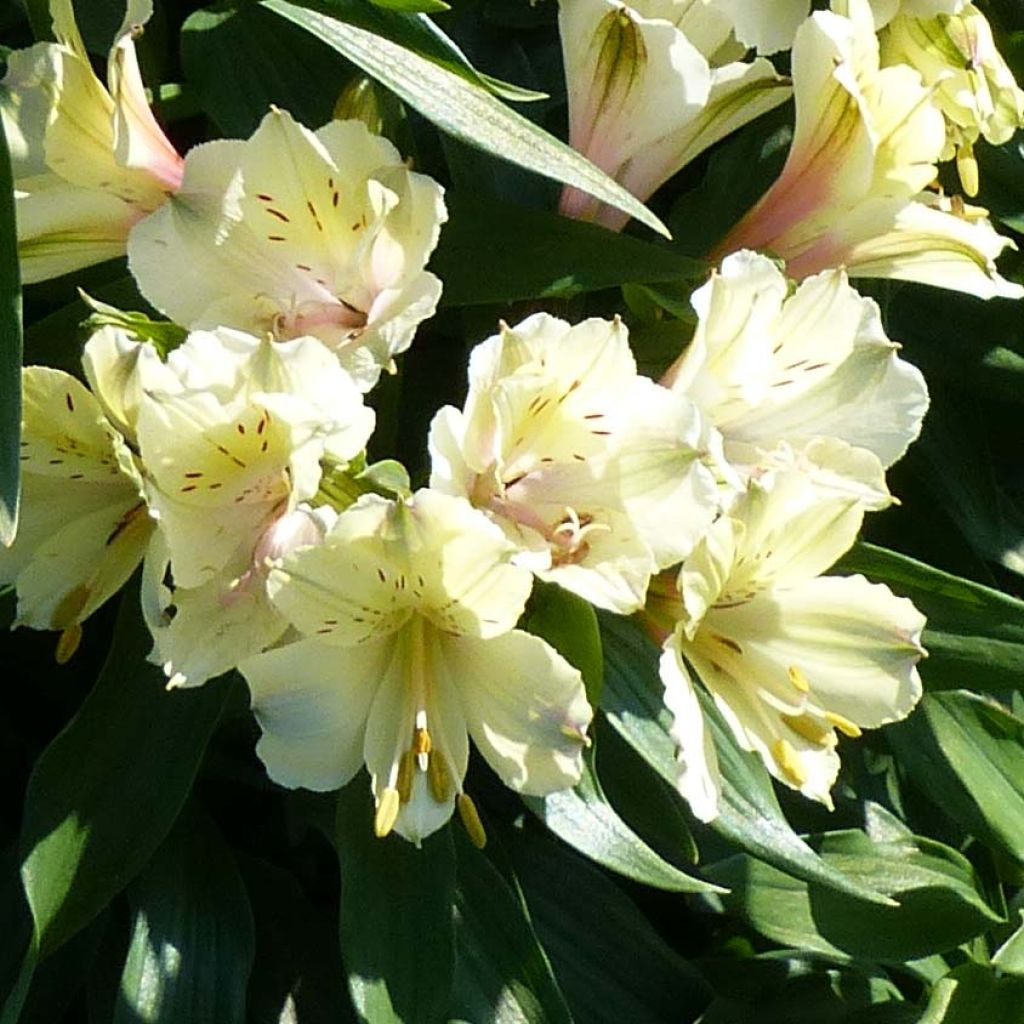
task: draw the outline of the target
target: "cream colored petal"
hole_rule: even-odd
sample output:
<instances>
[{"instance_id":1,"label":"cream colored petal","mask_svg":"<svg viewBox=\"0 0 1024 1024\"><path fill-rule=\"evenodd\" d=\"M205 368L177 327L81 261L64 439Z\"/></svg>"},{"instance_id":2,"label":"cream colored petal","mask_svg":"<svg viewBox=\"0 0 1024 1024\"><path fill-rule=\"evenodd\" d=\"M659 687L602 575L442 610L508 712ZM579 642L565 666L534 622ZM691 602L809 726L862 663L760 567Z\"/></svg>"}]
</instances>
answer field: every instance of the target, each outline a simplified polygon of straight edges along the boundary
<instances>
[{"instance_id":1,"label":"cream colored petal","mask_svg":"<svg viewBox=\"0 0 1024 1024\"><path fill-rule=\"evenodd\" d=\"M387 660L380 670L380 681L367 722L364 754L378 804L387 790L398 790L401 804L394 827L402 836L417 843L448 821L468 765L468 740L453 667L440 632L417 616L393 638ZM415 729L424 728L430 736L430 750L425 755L426 769L419 764L413 751ZM407 766L409 790L401 777L404 761ZM443 762L439 771L433 760Z\"/></svg>"},{"instance_id":2,"label":"cream colored petal","mask_svg":"<svg viewBox=\"0 0 1024 1024\"><path fill-rule=\"evenodd\" d=\"M867 510L884 510L896 501L886 484L884 467L876 455L867 449L853 446L835 437L820 437L795 447L785 442L770 450L731 441L726 448L728 456L746 478L757 477L766 471L778 473L795 471L807 477L815 489L824 497L857 502Z\"/></svg>"},{"instance_id":3,"label":"cream colored petal","mask_svg":"<svg viewBox=\"0 0 1024 1024\"><path fill-rule=\"evenodd\" d=\"M23 283L30 284L56 277L120 256L124 253L129 232L140 216L137 210L116 196L66 183L54 174L25 180L18 184L25 189L16 193L16 209L19 261Z\"/></svg>"},{"instance_id":4,"label":"cream colored petal","mask_svg":"<svg viewBox=\"0 0 1024 1024\"><path fill-rule=\"evenodd\" d=\"M757 754L774 778L832 809L831 790L841 765L835 750L836 739L834 731L826 722L812 733L806 727L798 731L787 724L780 712L764 701L765 690L747 674L734 675L716 662L691 649L686 649L686 653L700 679L710 691L720 712L742 748ZM800 720L796 713L791 718Z\"/></svg>"},{"instance_id":5,"label":"cream colored petal","mask_svg":"<svg viewBox=\"0 0 1024 1024\"><path fill-rule=\"evenodd\" d=\"M84 515L75 507L73 491L68 493L63 507L75 518L64 517L64 525L34 549L30 559L17 576L18 606L18 623L40 629L64 629L73 624L82 622L124 585L142 560L154 527L137 495L129 488L120 492L120 501L113 492L110 502L102 508ZM26 488L24 515L26 521L31 515L31 490Z\"/></svg>"},{"instance_id":6,"label":"cream colored petal","mask_svg":"<svg viewBox=\"0 0 1024 1024\"><path fill-rule=\"evenodd\" d=\"M730 638L743 650L724 649L717 660L734 676L786 689L794 667L810 687L809 700L827 712L833 712L860 727L871 728L906 717L922 694L916 666L923 654L920 641L925 619L908 600L895 597L885 585L868 583L862 576L847 577L820 577L784 590L780 589L733 608L716 608L709 613L701 628Z\"/></svg>"},{"instance_id":7,"label":"cream colored petal","mask_svg":"<svg viewBox=\"0 0 1024 1024\"><path fill-rule=\"evenodd\" d=\"M195 589L176 588L168 597L157 624L149 623L154 641L153 660L159 662L174 686L195 686L228 671L277 642L288 628L288 623L274 608L267 597L261 579L245 580L239 586L230 571Z\"/></svg>"},{"instance_id":8,"label":"cream colored petal","mask_svg":"<svg viewBox=\"0 0 1024 1024\"><path fill-rule=\"evenodd\" d=\"M809 0L774 0L770 5L760 0L715 0L715 6L724 11L733 22L737 39L764 55L791 48L796 30L807 16L811 6Z\"/></svg>"},{"instance_id":9,"label":"cream colored petal","mask_svg":"<svg viewBox=\"0 0 1024 1024\"><path fill-rule=\"evenodd\" d=\"M401 545L407 553L410 577L409 582L424 613L440 628L454 633L487 638L508 632L521 615L532 584L530 572L509 563L514 550L499 527L462 499L422 488L410 501L398 506L395 522Z\"/></svg>"},{"instance_id":10,"label":"cream colored petal","mask_svg":"<svg viewBox=\"0 0 1024 1024\"><path fill-rule=\"evenodd\" d=\"M690 575L722 581L722 601L733 602L769 587L790 587L825 572L854 542L864 515L863 506L850 498L823 495L808 478L797 472L780 472L751 483L746 494L728 512L734 526L719 526L720 520L709 531L710 544L701 544L684 565L682 574L684 601L691 585L702 592L706 585L691 580Z\"/></svg>"},{"instance_id":11,"label":"cream colored petal","mask_svg":"<svg viewBox=\"0 0 1024 1024\"><path fill-rule=\"evenodd\" d=\"M239 666L252 694L252 708L263 734L255 749L272 779L283 785L322 791L335 789L347 783L363 765L363 746L367 720L388 654L388 643L367 644L341 652L309 638L248 659Z\"/></svg>"},{"instance_id":12,"label":"cream colored petal","mask_svg":"<svg viewBox=\"0 0 1024 1024\"><path fill-rule=\"evenodd\" d=\"M102 406L104 413L124 436L134 439L138 408L144 389L174 390L178 380L162 361L153 345L139 341L122 328L106 326L94 333L84 347L82 358L84 372L90 387Z\"/></svg>"},{"instance_id":13,"label":"cream colored petal","mask_svg":"<svg viewBox=\"0 0 1024 1024\"><path fill-rule=\"evenodd\" d=\"M581 756L592 711L587 702L580 674L543 640L517 630L489 640L457 636L445 641L445 655L474 743L505 784L525 794L542 795L576 784L582 768Z\"/></svg>"},{"instance_id":14,"label":"cream colored petal","mask_svg":"<svg viewBox=\"0 0 1024 1024\"><path fill-rule=\"evenodd\" d=\"M354 537L349 520L352 516L365 520L364 510L349 510L341 515L322 545L297 552L285 558L282 566L269 572L268 592L275 607L301 632L319 637L326 644L349 647L390 635L404 625L416 601L406 564L392 557L379 536L372 534ZM379 526L383 517L375 517Z\"/></svg>"},{"instance_id":15,"label":"cream colored petal","mask_svg":"<svg viewBox=\"0 0 1024 1024\"><path fill-rule=\"evenodd\" d=\"M942 199L925 195L903 207L893 216L887 231L866 231L876 216L875 208L867 207L852 212L842 232L852 241L844 257L852 277L884 277L918 282L971 294L984 299L999 297L1014 299L1024 297L1024 288L1003 278L996 268L995 259L1006 247L1014 247L1012 240L996 233L982 212L976 219L967 219L942 208Z\"/></svg>"},{"instance_id":16,"label":"cream colored petal","mask_svg":"<svg viewBox=\"0 0 1024 1024\"><path fill-rule=\"evenodd\" d=\"M674 637L667 640L659 662L659 672L665 688L664 699L667 708L674 718L669 731L678 748L677 755L678 773L677 788L687 801L693 813L700 821L707 822L717 817L721 786L721 781L715 748L687 669L679 651L679 637Z\"/></svg>"}]
</instances>

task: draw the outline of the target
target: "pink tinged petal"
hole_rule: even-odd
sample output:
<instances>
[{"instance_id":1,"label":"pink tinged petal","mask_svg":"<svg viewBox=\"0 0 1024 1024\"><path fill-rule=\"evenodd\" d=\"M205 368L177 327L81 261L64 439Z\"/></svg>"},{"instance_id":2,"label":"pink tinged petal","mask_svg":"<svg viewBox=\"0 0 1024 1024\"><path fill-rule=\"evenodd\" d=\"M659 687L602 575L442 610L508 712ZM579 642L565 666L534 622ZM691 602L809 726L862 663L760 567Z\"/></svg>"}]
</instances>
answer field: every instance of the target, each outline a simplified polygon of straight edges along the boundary
<instances>
[{"instance_id":1,"label":"pink tinged petal","mask_svg":"<svg viewBox=\"0 0 1024 1024\"><path fill-rule=\"evenodd\" d=\"M452 638L444 640L445 656L474 743L507 786L526 794L541 795L572 786L579 780L587 728L592 716L579 673L541 639L517 630L492 639Z\"/></svg>"},{"instance_id":2,"label":"pink tinged petal","mask_svg":"<svg viewBox=\"0 0 1024 1024\"><path fill-rule=\"evenodd\" d=\"M253 711L264 733L255 748L271 778L283 785L323 791L339 788L350 780L362 766L367 719L386 666L389 646L386 642L361 646L349 658L311 638L247 659L239 667L251 690Z\"/></svg>"},{"instance_id":3,"label":"pink tinged petal","mask_svg":"<svg viewBox=\"0 0 1024 1024\"><path fill-rule=\"evenodd\" d=\"M118 164L123 167L146 169L169 193L176 191L182 183L184 162L156 121L146 97L133 41L129 30L117 43L111 53L108 64L108 83L114 103L114 152Z\"/></svg>"},{"instance_id":4,"label":"pink tinged petal","mask_svg":"<svg viewBox=\"0 0 1024 1024\"><path fill-rule=\"evenodd\" d=\"M711 85L711 73L707 60L670 21L644 18L627 7L604 0L564 0L560 5L560 25L569 101L570 144L613 177L619 178L627 164L644 162L644 149L661 136L671 133L691 120L707 101ZM603 211L600 202L573 189L565 189L560 208L564 215L593 220Z\"/></svg>"}]
</instances>

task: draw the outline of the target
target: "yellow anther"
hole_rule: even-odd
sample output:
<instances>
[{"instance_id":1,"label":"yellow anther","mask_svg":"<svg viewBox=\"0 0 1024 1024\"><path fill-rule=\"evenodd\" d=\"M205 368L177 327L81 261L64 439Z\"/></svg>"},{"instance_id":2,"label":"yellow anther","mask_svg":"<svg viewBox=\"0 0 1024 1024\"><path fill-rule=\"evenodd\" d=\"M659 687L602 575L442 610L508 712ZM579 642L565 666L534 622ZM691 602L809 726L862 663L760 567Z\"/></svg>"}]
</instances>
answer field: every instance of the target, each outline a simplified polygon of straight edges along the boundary
<instances>
[{"instance_id":1,"label":"yellow anther","mask_svg":"<svg viewBox=\"0 0 1024 1024\"><path fill-rule=\"evenodd\" d=\"M803 786L807 779L807 775L799 759L796 751L790 743L784 739L779 739L772 745L772 753L776 762L785 775L797 786Z\"/></svg>"},{"instance_id":2,"label":"yellow anther","mask_svg":"<svg viewBox=\"0 0 1024 1024\"><path fill-rule=\"evenodd\" d=\"M808 715L787 715L783 714L782 718L786 725L799 735L811 742L816 744L825 745L827 738L832 735L831 730L828 725Z\"/></svg>"},{"instance_id":3,"label":"yellow anther","mask_svg":"<svg viewBox=\"0 0 1024 1024\"><path fill-rule=\"evenodd\" d=\"M396 782L396 786L401 804L407 804L411 798L415 766L415 757L412 751L407 751L401 756Z\"/></svg>"},{"instance_id":4,"label":"yellow anther","mask_svg":"<svg viewBox=\"0 0 1024 1024\"><path fill-rule=\"evenodd\" d=\"M56 606L51 617L50 628L64 630L76 625L91 593L90 588L83 584L79 584L67 593Z\"/></svg>"},{"instance_id":5,"label":"yellow anther","mask_svg":"<svg viewBox=\"0 0 1024 1024\"><path fill-rule=\"evenodd\" d=\"M833 712L826 712L825 717L828 722L842 733L851 738L859 738L862 734L862 730L853 722L843 716Z\"/></svg>"},{"instance_id":6,"label":"yellow anther","mask_svg":"<svg viewBox=\"0 0 1024 1024\"><path fill-rule=\"evenodd\" d=\"M979 187L979 175L977 162L971 143L965 142L959 148L956 155L956 164L959 177L965 194L972 198L978 195Z\"/></svg>"},{"instance_id":7,"label":"yellow anther","mask_svg":"<svg viewBox=\"0 0 1024 1024\"><path fill-rule=\"evenodd\" d=\"M483 849L487 841L486 833L475 804L467 793L459 793L457 800L457 804L460 816L472 843L479 849Z\"/></svg>"},{"instance_id":8,"label":"yellow anther","mask_svg":"<svg viewBox=\"0 0 1024 1024\"><path fill-rule=\"evenodd\" d=\"M793 686L802 693L806 694L810 692L810 684L800 669L795 666L790 666L788 670L788 676Z\"/></svg>"},{"instance_id":9,"label":"yellow anther","mask_svg":"<svg viewBox=\"0 0 1024 1024\"><path fill-rule=\"evenodd\" d=\"M397 819L400 808L400 792L395 788L388 787L384 789L379 799L374 820L374 827L375 835L379 838L384 838L391 832Z\"/></svg>"},{"instance_id":10,"label":"yellow anther","mask_svg":"<svg viewBox=\"0 0 1024 1024\"><path fill-rule=\"evenodd\" d=\"M446 802L452 790L452 783L446 760L443 756L435 755L429 759L427 770L427 776L431 794L438 803Z\"/></svg>"},{"instance_id":11,"label":"yellow anther","mask_svg":"<svg viewBox=\"0 0 1024 1024\"><path fill-rule=\"evenodd\" d=\"M56 645L55 656L56 662L61 665L67 663L76 652L82 639L82 625L77 622L72 622L61 634Z\"/></svg>"},{"instance_id":12,"label":"yellow anther","mask_svg":"<svg viewBox=\"0 0 1024 1024\"><path fill-rule=\"evenodd\" d=\"M417 756L430 754L432 748L432 743L430 735L428 731L425 727L418 727L414 729L412 750Z\"/></svg>"}]
</instances>

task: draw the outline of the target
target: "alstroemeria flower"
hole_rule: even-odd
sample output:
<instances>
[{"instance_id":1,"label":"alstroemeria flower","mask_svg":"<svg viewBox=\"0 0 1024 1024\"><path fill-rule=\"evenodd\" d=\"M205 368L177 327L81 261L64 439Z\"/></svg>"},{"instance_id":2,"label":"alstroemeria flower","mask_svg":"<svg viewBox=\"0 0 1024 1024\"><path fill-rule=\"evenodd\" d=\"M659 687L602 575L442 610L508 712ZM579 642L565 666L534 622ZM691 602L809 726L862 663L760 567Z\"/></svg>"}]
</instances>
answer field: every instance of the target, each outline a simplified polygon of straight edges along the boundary
<instances>
[{"instance_id":1,"label":"alstroemeria flower","mask_svg":"<svg viewBox=\"0 0 1024 1024\"><path fill-rule=\"evenodd\" d=\"M714 476L702 460L710 443L703 421L690 401L638 375L622 321L588 320L574 326L541 312L476 346L470 358L468 395L463 412L446 406L436 416L431 429L432 487L465 497L492 516L521 551L518 560L542 578L557 583L604 608L628 614L642 605L651 574L682 560L718 511Z\"/></svg>"},{"instance_id":2,"label":"alstroemeria flower","mask_svg":"<svg viewBox=\"0 0 1024 1024\"><path fill-rule=\"evenodd\" d=\"M407 501L394 503L370 494L341 514L321 545L295 552L270 572L269 591L276 606L307 638L251 658L240 666L252 692L253 709L264 732L256 748L273 779L285 785L326 791L344 785L366 763L377 802L375 832L381 837L393 830L417 843L447 822L456 803L473 820L472 802L462 793L471 737L482 755L507 785L520 792L540 796L578 782L590 714L580 674L544 641L514 628L531 588L530 572L509 563L514 549L496 526L462 499L422 489Z\"/></svg>"},{"instance_id":3,"label":"alstroemeria flower","mask_svg":"<svg viewBox=\"0 0 1024 1024\"><path fill-rule=\"evenodd\" d=\"M746 475L763 466L780 444L810 456L810 464L823 466L838 476L837 485L859 488L870 507L882 507L891 501L881 471L899 459L918 434L929 402L925 380L917 369L897 357L897 346L886 337L877 304L851 289L843 270L828 270L805 280L790 294L785 276L769 258L745 250L727 257L708 283L694 293L690 300L700 319L692 342L666 374L662 383L691 399L724 437L726 458ZM843 450L850 445L862 451L860 456ZM842 442L823 447L822 438Z\"/></svg>"},{"instance_id":4,"label":"alstroemeria flower","mask_svg":"<svg viewBox=\"0 0 1024 1024\"><path fill-rule=\"evenodd\" d=\"M131 0L109 56L107 87L96 76L76 25L71 0L50 0L56 43L42 43L8 55L8 70L0 86L0 111L11 152L15 183L17 228L22 278L27 284L53 277L123 254L131 226L164 203L182 182L182 160L153 117L147 101L132 38L152 12L151 0Z\"/></svg>"},{"instance_id":5,"label":"alstroemeria flower","mask_svg":"<svg viewBox=\"0 0 1024 1024\"><path fill-rule=\"evenodd\" d=\"M967 219L941 209L941 200L924 190L935 178L935 164L945 145L944 120L917 72L904 64L880 69L878 43L867 0L849 0L849 18L828 10L814 13L798 30L792 57L796 110L795 135L781 176L717 248L720 255L743 248L767 250L785 259L789 275L799 280L825 268L844 266L851 276L876 276L918 281L983 296L1020 297L1024 290L999 276L993 258L1010 243L981 218Z\"/></svg>"},{"instance_id":6,"label":"alstroemeria flower","mask_svg":"<svg viewBox=\"0 0 1024 1024\"><path fill-rule=\"evenodd\" d=\"M569 143L643 201L700 153L720 139L789 98L789 86L765 59L743 64L735 59L743 54L730 37L730 23L705 5L668 0L639 0L627 6L615 0L560 0L559 22L569 100ZM568 216L596 221L618 231L629 216L574 188L564 189L560 210Z\"/></svg>"},{"instance_id":7,"label":"alstroemeria flower","mask_svg":"<svg viewBox=\"0 0 1024 1024\"><path fill-rule=\"evenodd\" d=\"M196 332L170 355L159 379L145 385L136 412L136 430L150 508L160 527L160 544L155 545L147 567L146 608L158 658L175 685L200 683L277 640L288 626L267 601L264 586L269 565L294 547L317 542L330 522L298 507L317 493L325 454L342 464L363 450L375 421L352 380L326 348L311 337L276 343L224 329L212 333ZM173 588L163 586L168 570Z\"/></svg>"},{"instance_id":8,"label":"alstroemeria flower","mask_svg":"<svg viewBox=\"0 0 1024 1024\"><path fill-rule=\"evenodd\" d=\"M17 625L61 631L57 659L65 662L74 652L81 636L81 623L124 585L144 556L154 529L142 493L142 482L130 451L94 396L79 381L62 371L41 366L23 369L22 480L22 507L18 534L11 548L0 548L0 583L15 583L18 595Z\"/></svg>"},{"instance_id":9,"label":"alstroemeria flower","mask_svg":"<svg viewBox=\"0 0 1024 1024\"><path fill-rule=\"evenodd\" d=\"M803 475L791 472L765 475L708 533L682 567L676 585L652 589L651 619L670 629L660 664L666 704L674 717L672 733L679 745L679 788L699 818L709 821L717 812L720 782L714 750L695 692L696 684L707 689L741 747L757 754L775 779L831 807L830 791L838 772L837 731L847 736L903 718L912 710L922 692L916 665L924 653L919 642L925 619L910 602L861 577L821 576L854 541L864 512L858 502L823 496Z\"/></svg>"},{"instance_id":10,"label":"alstroemeria flower","mask_svg":"<svg viewBox=\"0 0 1024 1024\"><path fill-rule=\"evenodd\" d=\"M927 85L934 87L933 98L945 117L947 137L942 160L956 158L961 182L968 197L976 195L979 187L977 163L972 151L980 136L996 146L1007 142L1024 123L1024 92L1018 87L1013 74L997 50L988 21L974 4L967 4L959 13L923 19L903 14L893 20L880 36L882 64L906 63L918 70Z\"/></svg>"},{"instance_id":11,"label":"alstroemeria flower","mask_svg":"<svg viewBox=\"0 0 1024 1024\"><path fill-rule=\"evenodd\" d=\"M183 185L170 204L136 227L129 242L130 267L144 295L172 319L192 329L226 326L283 339L313 335L330 347L365 392L398 354L408 348L418 324L434 312L442 283L424 269L446 216L440 186L427 176L408 171L395 147L357 121L334 121L311 133L285 112L272 109L248 141L220 140L196 147L187 155Z\"/></svg>"},{"instance_id":12,"label":"alstroemeria flower","mask_svg":"<svg viewBox=\"0 0 1024 1024\"><path fill-rule=\"evenodd\" d=\"M744 45L755 48L759 53L769 54L790 48L797 29L811 11L811 0L771 0L770 4L762 0L705 0L714 10L724 13L733 24L736 37ZM875 27L880 28L892 20L898 12L917 18L933 17L940 14L950 14L964 6L967 0L869 0Z\"/></svg>"}]
</instances>

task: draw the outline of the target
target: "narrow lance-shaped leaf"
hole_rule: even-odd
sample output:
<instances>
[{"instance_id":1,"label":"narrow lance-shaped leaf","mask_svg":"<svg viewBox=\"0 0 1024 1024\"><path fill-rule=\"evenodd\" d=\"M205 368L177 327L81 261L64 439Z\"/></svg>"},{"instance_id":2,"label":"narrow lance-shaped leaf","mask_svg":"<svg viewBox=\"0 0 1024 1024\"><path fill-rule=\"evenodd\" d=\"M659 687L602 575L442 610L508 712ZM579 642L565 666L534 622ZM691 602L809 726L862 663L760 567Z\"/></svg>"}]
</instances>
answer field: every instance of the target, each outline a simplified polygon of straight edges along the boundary
<instances>
[{"instance_id":1,"label":"narrow lance-shaped leaf","mask_svg":"<svg viewBox=\"0 0 1024 1024\"><path fill-rule=\"evenodd\" d=\"M526 798L527 805L547 826L553 833L595 862L628 878L666 891L683 892L708 892L719 891L717 886L683 872L665 860L645 843L629 826L607 800L595 771L592 751L584 755L584 768L580 782L574 789L557 792L543 798Z\"/></svg>"},{"instance_id":2,"label":"narrow lance-shaped leaf","mask_svg":"<svg viewBox=\"0 0 1024 1024\"><path fill-rule=\"evenodd\" d=\"M505 1020L533 1024L569 1024L572 1019L547 958L535 934L521 893L513 878L508 882L483 853L474 847L463 830L455 832L458 859L455 925L457 955L452 1013L465 1020Z\"/></svg>"},{"instance_id":3,"label":"narrow lance-shaped leaf","mask_svg":"<svg viewBox=\"0 0 1024 1024\"><path fill-rule=\"evenodd\" d=\"M15 218L13 179L6 138L0 121L0 543L11 545L17 532L20 486L21 365L22 358L21 291Z\"/></svg>"},{"instance_id":4,"label":"narrow lance-shaped leaf","mask_svg":"<svg viewBox=\"0 0 1024 1024\"><path fill-rule=\"evenodd\" d=\"M971 864L960 853L933 840L911 836L875 842L862 832L851 830L825 834L810 841L825 861L868 888L883 892L899 903L888 906L864 903L834 889L800 880L743 853L706 867L709 877L731 888L723 903L744 917L759 932L778 943L842 959L909 960L950 950L1001 920L984 900Z\"/></svg>"},{"instance_id":5,"label":"narrow lance-shaped leaf","mask_svg":"<svg viewBox=\"0 0 1024 1024\"><path fill-rule=\"evenodd\" d=\"M130 593L122 604L112 648L98 682L73 720L41 755L29 783L21 836L22 878L35 922L35 943L43 956L55 949L90 921L142 868L172 826L188 794L211 735L231 692L224 679L200 689L166 692L162 670L146 661L152 643L142 624L136 595Z\"/></svg>"},{"instance_id":6,"label":"narrow lance-shaped leaf","mask_svg":"<svg viewBox=\"0 0 1024 1024\"><path fill-rule=\"evenodd\" d=\"M374 1024L432 1024L448 1012L454 961L453 905L455 881L455 860L451 836L447 827L427 838L420 848L394 834L383 839L375 838L369 783L362 772L339 793L335 837L341 874L340 940L352 998L361 1019Z\"/></svg>"},{"instance_id":7,"label":"narrow lance-shaped leaf","mask_svg":"<svg viewBox=\"0 0 1024 1024\"><path fill-rule=\"evenodd\" d=\"M900 766L920 790L938 802L943 811L983 841L998 848L1017 861L1024 861L1024 721L991 699L962 690L927 694L915 714L886 732Z\"/></svg>"},{"instance_id":8,"label":"narrow lance-shaped leaf","mask_svg":"<svg viewBox=\"0 0 1024 1024\"><path fill-rule=\"evenodd\" d=\"M456 138L537 173L582 190L623 211L668 238L670 234L659 219L629 193L582 156L499 101L490 92L389 39L324 14L280 0L265 0L266 7L314 34L378 80L433 123Z\"/></svg>"},{"instance_id":9,"label":"narrow lance-shaped leaf","mask_svg":"<svg viewBox=\"0 0 1024 1024\"><path fill-rule=\"evenodd\" d=\"M246 892L229 848L206 815L196 805L187 809L146 868L127 893L133 914L131 941L122 974L114 1024L136 1024L140 1021L215 1021L219 1024L243 1024L246 1020L246 986L254 954L253 920Z\"/></svg>"}]
</instances>

